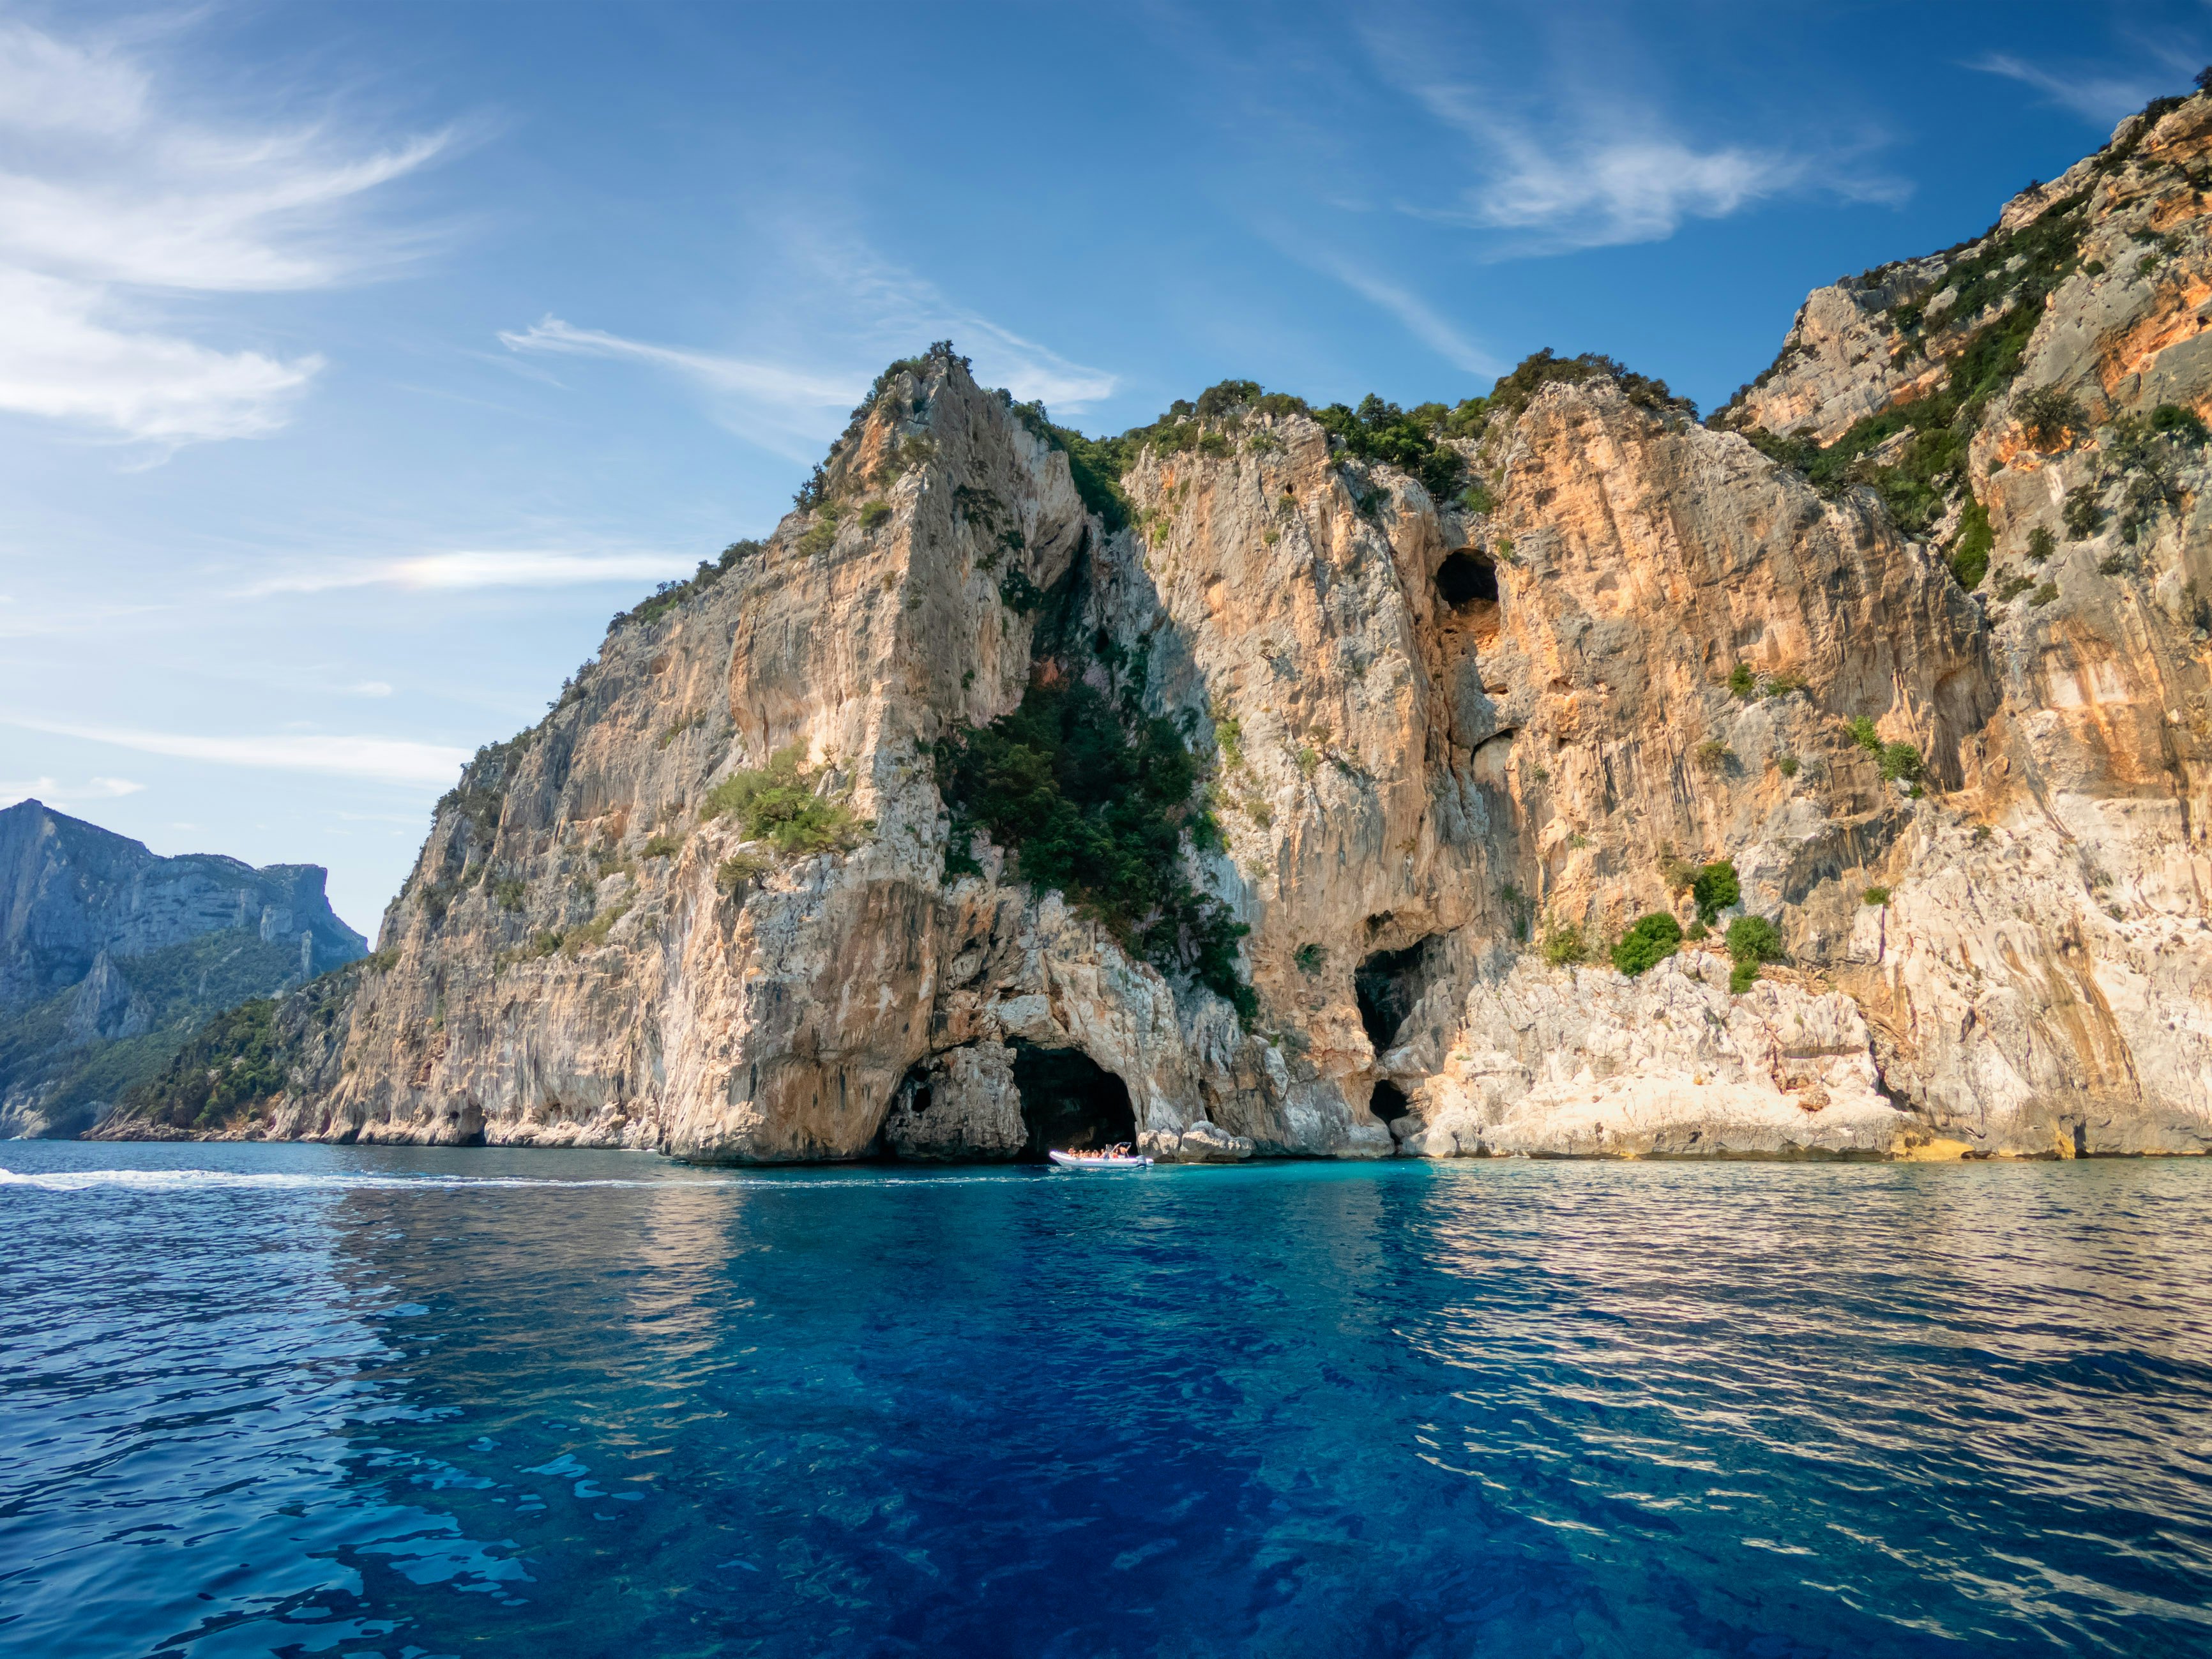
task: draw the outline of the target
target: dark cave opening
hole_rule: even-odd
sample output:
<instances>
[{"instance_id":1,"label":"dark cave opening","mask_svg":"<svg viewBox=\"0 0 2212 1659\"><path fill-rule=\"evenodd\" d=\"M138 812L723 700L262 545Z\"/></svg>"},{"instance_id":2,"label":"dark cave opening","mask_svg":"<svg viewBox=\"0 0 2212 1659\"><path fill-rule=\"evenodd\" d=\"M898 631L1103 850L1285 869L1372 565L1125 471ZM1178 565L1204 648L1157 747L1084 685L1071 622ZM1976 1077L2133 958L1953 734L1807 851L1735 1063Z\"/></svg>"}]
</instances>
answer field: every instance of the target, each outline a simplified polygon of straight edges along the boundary
<instances>
[{"instance_id":1,"label":"dark cave opening","mask_svg":"<svg viewBox=\"0 0 2212 1659\"><path fill-rule=\"evenodd\" d=\"M1471 550L1463 550L1449 554L1438 568L1436 578L1438 592L1447 605L1455 609L1477 601L1497 603L1500 596L1494 562Z\"/></svg>"},{"instance_id":2,"label":"dark cave opening","mask_svg":"<svg viewBox=\"0 0 2212 1659\"><path fill-rule=\"evenodd\" d=\"M1425 939L1402 950L1377 952L1363 960L1354 973L1354 993L1363 1026L1378 1055L1390 1047L1425 988L1424 972L1430 941Z\"/></svg>"},{"instance_id":3,"label":"dark cave opening","mask_svg":"<svg viewBox=\"0 0 2212 1659\"><path fill-rule=\"evenodd\" d=\"M1411 1109L1409 1100L1399 1085L1389 1079L1380 1079L1375 1085L1370 1100L1370 1109L1375 1117L1386 1123L1395 1122L1407 1115Z\"/></svg>"},{"instance_id":4,"label":"dark cave opening","mask_svg":"<svg viewBox=\"0 0 2212 1659\"><path fill-rule=\"evenodd\" d=\"M1024 1162L1042 1162L1048 1150L1093 1150L1120 1142L1135 1143L1137 1131L1127 1084L1076 1049L1045 1049L1018 1042L1014 1047L1014 1076L1028 1137L1020 1157Z\"/></svg>"}]
</instances>

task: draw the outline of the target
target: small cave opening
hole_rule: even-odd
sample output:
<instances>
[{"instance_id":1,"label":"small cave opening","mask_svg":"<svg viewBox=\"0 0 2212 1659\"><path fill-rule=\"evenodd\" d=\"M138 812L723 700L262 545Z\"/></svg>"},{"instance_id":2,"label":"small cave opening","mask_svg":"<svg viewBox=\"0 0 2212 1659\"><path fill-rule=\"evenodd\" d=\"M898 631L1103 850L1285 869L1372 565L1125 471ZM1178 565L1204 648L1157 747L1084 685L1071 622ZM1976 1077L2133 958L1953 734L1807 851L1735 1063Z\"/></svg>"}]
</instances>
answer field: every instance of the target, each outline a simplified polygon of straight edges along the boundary
<instances>
[{"instance_id":1,"label":"small cave opening","mask_svg":"<svg viewBox=\"0 0 2212 1659\"><path fill-rule=\"evenodd\" d=\"M1407 1116L1412 1108L1408 1098L1398 1085L1388 1079L1376 1081L1370 1097L1370 1109L1374 1116L1385 1123L1393 1123Z\"/></svg>"},{"instance_id":2,"label":"small cave opening","mask_svg":"<svg viewBox=\"0 0 2212 1659\"><path fill-rule=\"evenodd\" d=\"M1048 1150L1095 1150L1117 1143L1135 1143L1137 1134L1130 1095L1124 1081L1076 1049L1048 1049L1018 1042L1015 1045L1014 1077L1027 1137L1019 1161L1044 1162Z\"/></svg>"},{"instance_id":3,"label":"small cave opening","mask_svg":"<svg viewBox=\"0 0 2212 1659\"><path fill-rule=\"evenodd\" d=\"M1361 962L1354 973L1354 992L1362 1024L1377 1054L1393 1046L1401 1028L1426 988L1425 971L1431 940L1424 939L1401 950L1376 952Z\"/></svg>"},{"instance_id":4,"label":"small cave opening","mask_svg":"<svg viewBox=\"0 0 2212 1659\"><path fill-rule=\"evenodd\" d=\"M1450 553L1438 568L1436 578L1438 592L1448 605L1456 610L1475 602L1498 603L1500 594L1494 562L1487 556L1469 549Z\"/></svg>"}]
</instances>

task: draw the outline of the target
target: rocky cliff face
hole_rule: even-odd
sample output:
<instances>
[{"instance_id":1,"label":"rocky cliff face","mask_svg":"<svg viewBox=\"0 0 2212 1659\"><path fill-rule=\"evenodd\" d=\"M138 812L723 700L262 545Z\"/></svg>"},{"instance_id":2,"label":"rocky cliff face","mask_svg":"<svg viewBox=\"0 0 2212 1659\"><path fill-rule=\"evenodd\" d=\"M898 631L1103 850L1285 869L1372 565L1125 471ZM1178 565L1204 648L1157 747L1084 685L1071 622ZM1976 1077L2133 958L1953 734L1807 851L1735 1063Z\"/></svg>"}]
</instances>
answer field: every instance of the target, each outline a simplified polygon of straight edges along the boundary
<instances>
[{"instance_id":1,"label":"rocky cliff face","mask_svg":"<svg viewBox=\"0 0 2212 1659\"><path fill-rule=\"evenodd\" d=\"M2207 930L2207 441L2212 99L2156 105L2065 178L2014 202L1988 237L1814 295L1773 368L1711 424L1608 363L1538 362L1396 449L1345 419L1233 385L1114 446L1090 446L975 384L948 348L886 374L807 497L772 537L621 621L541 726L481 754L449 799L331 1037L310 1046L240 1132L348 1138L654 1146L694 1159L1007 1157L1088 1138L1136 1138L1161 1157L1532 1153L1939 1156L2202 1150L2212 1135L2212 930ZM1206 810L1179 811L1181 903L1243 925L1235 983L1091 899L1080 860L1058 891L1020 878L1060 830L949 797L947 757L969 733L1085 687L1128 726L1166 719L1197 757ZM1691 941L1632 975L1604 947L1654 913L1690 926ZM1688 879L1721 865L1699 939Z\"/></svg>"},{"instance_id":2,"label":"rocky cliff face","mask_svg":"<svg viewBox=\"0 0 2212 1659\"><path fill-rule=\"evenodd\" d=\"M134 1083L158 1069L194 1025L243 997L265 994L364 955L367 943L331 912L320 866L270 866L258 870L221 855L155 856L141 844L27 799L0 812L0 1135L69 1133L88 1124Z\"/></svg>"}]
</instances>

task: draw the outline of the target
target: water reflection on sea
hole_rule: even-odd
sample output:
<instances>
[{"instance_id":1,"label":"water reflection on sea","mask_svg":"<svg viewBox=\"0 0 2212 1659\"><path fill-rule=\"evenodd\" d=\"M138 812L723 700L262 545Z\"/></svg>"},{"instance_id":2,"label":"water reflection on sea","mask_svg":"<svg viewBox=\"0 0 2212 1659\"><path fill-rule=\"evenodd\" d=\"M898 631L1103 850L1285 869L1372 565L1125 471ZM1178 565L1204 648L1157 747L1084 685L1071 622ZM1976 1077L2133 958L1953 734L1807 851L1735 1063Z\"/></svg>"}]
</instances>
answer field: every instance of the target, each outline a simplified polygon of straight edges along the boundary
<instances>
[{"instance_id":1,"label":"water reflection on sea","mask_svg":"<svg viewBox=\"0 0 2212 1659\"><path fill-rule=\"evenodd\" d=\"M2182 1162L1956 1167L1506 1164L1168 1170L1116 1177L1022 1170L702 1172L628 1153L11 1144L1 1150L0 1644L54 1654L1361 1653L1875 1655L2212 1651L2212 1480L2201 1423L2212 1398L2212 1169Z\"/></svg>"}]
</instances>

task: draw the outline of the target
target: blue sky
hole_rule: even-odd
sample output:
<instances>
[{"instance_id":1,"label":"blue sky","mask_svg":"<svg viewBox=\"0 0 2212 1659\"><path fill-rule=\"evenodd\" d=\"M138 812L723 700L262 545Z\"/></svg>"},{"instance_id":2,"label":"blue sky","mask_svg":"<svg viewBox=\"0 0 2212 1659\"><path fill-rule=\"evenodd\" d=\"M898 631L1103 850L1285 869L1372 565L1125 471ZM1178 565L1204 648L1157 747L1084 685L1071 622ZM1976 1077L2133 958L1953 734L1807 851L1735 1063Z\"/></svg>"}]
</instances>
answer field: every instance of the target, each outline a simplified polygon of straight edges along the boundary
<instances>
[{"instance_id":1,"label":"blue sky","mask_svg":"<svg viewBox=\"0 0 2212 1659\"><path fill-rule=\"evenodd\" d=\"M0 6L0 803L28 793L170 852L326 863L340 914L372 933L462 756L535 720L618 608L738 537L764 532L882 364L950 335L978 370L1088 431L1120 430L1230 374L1322 400L1465 397L1536 347L1607 351L1711 407L1767 362L1808 287L1978 233L2029 178L2055 176L2154 94L2181 90L2212 54L2212 12L2194 4L1791 4L1441 7L205 5L185 10Z\"/></svg>"}]
</instances>

